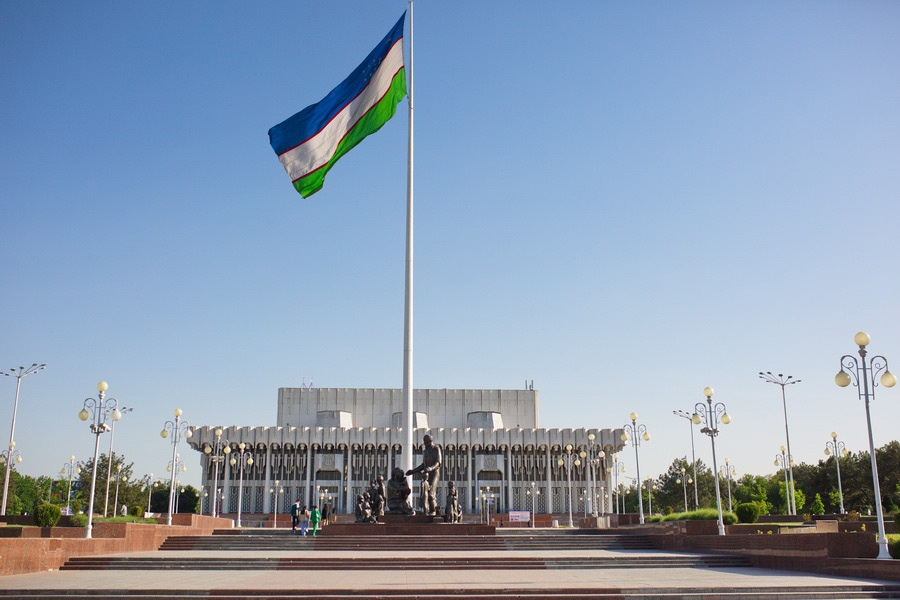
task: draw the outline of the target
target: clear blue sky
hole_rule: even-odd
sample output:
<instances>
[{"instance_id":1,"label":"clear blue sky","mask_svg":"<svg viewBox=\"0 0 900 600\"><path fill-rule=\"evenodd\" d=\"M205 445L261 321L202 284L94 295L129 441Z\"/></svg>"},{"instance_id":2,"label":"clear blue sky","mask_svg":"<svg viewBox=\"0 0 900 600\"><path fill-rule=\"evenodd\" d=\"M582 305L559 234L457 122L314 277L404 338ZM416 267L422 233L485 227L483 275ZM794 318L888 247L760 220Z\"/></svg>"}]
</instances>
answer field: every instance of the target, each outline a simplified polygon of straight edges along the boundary
<instances>
[{"instance_id":1,"label":"clear blue sky","mask_svg":"<svg viewBox=\"0 0 900 600\"><path fill-rule=\"evenodd\" d=\"M420 1L416 6L416 258L415 383L417 387L517 388L534 379L546 427L618 427L634 409L654 436L643 451L642 472L655 475L689 451L687 425L670 411L691 408L710 384L735 418L719 439L721 450L741 471L769 472L783 433L779 389L756 378L759 369L790 373L804 382L789 389L795 460L815 461L835 428L855 451L865 445L864 411L853 390L833 385L840 355L853 351L852 336L863 328L900 371L897 264L900 215L900 4L893 2L629 3ZM194 425L274 425L277 389L313 379L319 387L397 387L401 386L406 136L405 101L395 119L339 162L315 197L300 199L268 145L267 129L325 94L355 67L404 11L404 1L259 3L9 2L0 4L0 197L3 207L0 237L5 264L0 368L46 361L48 368L24 382L16 436L27 474L55 474L70 453L88 459L94 440L76 414L102 378L122 404L136 407L117 427L117 445L140 473L163 473L170 448L157 434L177 406ZM898 437L900 389L880 390L873 408L876 444ZM0 388L0 440L7 435L15 382L5 377ZM193 483L199 480L199 456L186 450ZM700 457L709 462L708 444L698 438Z\"/></svg>"}]
</instances>

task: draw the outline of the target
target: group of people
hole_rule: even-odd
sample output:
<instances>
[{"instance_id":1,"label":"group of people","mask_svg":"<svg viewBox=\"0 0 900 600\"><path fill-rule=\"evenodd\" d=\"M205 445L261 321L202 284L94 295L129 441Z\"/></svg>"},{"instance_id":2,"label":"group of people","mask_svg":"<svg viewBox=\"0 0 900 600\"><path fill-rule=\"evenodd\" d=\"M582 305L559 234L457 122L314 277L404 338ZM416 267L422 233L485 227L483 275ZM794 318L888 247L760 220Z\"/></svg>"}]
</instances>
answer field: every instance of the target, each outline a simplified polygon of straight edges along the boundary
<instances>
[{"instance_id":1,"label":"group of people","mask_svg":"<svg viewBox=\"0 0 900 600\"><path fill-rule=\"evenodd\" d=\"M307 509L306 505L301 506L300 501L298 500L291 505L290 511L292 524L292 532L297 534L297 527L300 526L300 535L306 536L310 528L314 537L320 528L320 523L327 523L329 516L329 506L326 504L321 512L317 505L313 505L311 511Z\"/></svg>"}]
</instances>

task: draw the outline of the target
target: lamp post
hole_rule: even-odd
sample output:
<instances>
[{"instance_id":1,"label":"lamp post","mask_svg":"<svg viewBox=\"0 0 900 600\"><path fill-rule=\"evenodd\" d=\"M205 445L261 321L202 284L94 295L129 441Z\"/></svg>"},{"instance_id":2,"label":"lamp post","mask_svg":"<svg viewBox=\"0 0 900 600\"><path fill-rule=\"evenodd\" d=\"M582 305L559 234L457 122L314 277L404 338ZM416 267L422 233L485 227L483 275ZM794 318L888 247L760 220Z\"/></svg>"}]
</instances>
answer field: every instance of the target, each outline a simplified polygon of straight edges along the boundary
<instances>
[{"instance_id":1,"label":"lamp post","mask_svg":"<svg viewBox=\"0 0 900 600\"><path fill-rule=\"evenodd\" d=\"M566 468L568 475L568 509L569 517L567 527L574 528L572 508L572 484L571 471L573 466L580 466L581 462L578 454L574 453L572 444L568 444L565 448L565 453L561 455L557 462L558 466Z\"/></svg>"},{"instance_id":2,"label":"lamp post","mask_svg":"<svg viewBox=\"0 0 900 600\"><path fill-rule=\"evenodd\" d=\"M736 468L730 464L728 457L725 460L725 466L720 470L720 474L726 478L728 493L728 509L730 513L732 510L732 503L731 484L733 480L733 477L736 473Z\"/></svg>"},{"instance_id":3,"label":"lamp post","mask_svg":"<svg viewBox=\"0 0 900 600\"><path fill-rule=\"evenodd\" d=\"M217 490L218 486L219 463L224 463L231 450L229 442L221 437L223 432L222 428L215 428L214 433L215 437L212 446L208 444L204 446L203 451L208 457L208 460L213 463L214 473L214 478L213 489ZM217 509L216 505L217 495L214 493L212 504L210 508L210 516L217 517Z\"/></svg>"},{"instance_id":4,"label":"lamp post","mask_svg":"<svg viewBox=\"0 0 900 600\"><path fill-rule=\"evenodd\" d=\"M242 500L242 491L244 468L245 466L252 466L253 462L253 458L246 449L247 447L245 443L241 442L238 446L237 456L232 456L230 460L231 467L240 464L239 473L238 509L236 527L241 528Z\"/></svg>"},{"instance_id":5,"label":"lamp post","mask_svg":"<svg viewBox=\"0 0 900 600\"><path fill-rule=\"evenodd\" d=\"M10 442L10 446L7 450L0 454L0 464L5 465L8 474L15 466L23 461L20 450L14 450L15 442Z\"/></svg>"},{"instance_id":6,"label":"lamp post","mask_svg":"<svg viewBox=\"0 0 900 600\"><path fill-rule=\"evenodd\" d=\"M831 432L832 441L826 442L826 448L824 452L826 456L833 453L836 467L837 477L837 485L839 493L840 509L840 514L844 514L844 508L842 488L840 468L840 458L849 454L843 441L837 440L838 436L836 432Z\"/></svg>"},{"instance_id":7,"label":"lamp post","mask_svg":"<svg viewBox=\"0 0 900 600\"><path fill-rule=\"evenodd\" d=\"M118 497L119 485L121 480L121 476L122 466L117 464L116 471L117 471L116 476L116 480L115 497L113 509L114 509L113 515L114 517L118 509Z\"/></svg>"},{"instance_id":8,"label":"lamp post","mask_svg":"<svg viewBox=\"0 0 900 600\"><path fill-rule=\"evenodd\" d=\"M188 421L181 421L181 416L184 412L179 408L174 411L175 421L166 421L163 428L160 433L162 438L168 438L171 433L172 441L172 451L170 495L167 521L167 525L171 525L173 509L175 509L175 480L178 460L177 457L177 445L182 437L189 440L193 433L191 426ZM182 465L182 471L187 469Z\"/></svg>"},{"instance_id":9,"label":"lamp post","mask_svg":"<svg viewBox=\"0 0 900 600\"><path fill-rule=\"evenodd\" d=\"M692 419L692 415L682 410L677 410L672 412L677 416L687 419L690 425L693 473L693 483L695 499L695 508L699 509L699 499L697 479L697 464L695 452L693 429L694 424ZM687 511L687 505L685 505L685 511Z\"/></svg>"},{"instance_id":10,"label":"lamp post","mask_svg":"<svg viewBox=\"0 0 900 600\"><path fill-rule=\"evenodd\" d=\"M653 481L648 479L645 485L641 485L641 489L645 489L648 493L648 514L652 516L652 492L657 489L655 485L651 482Z\"/></svg>"},{"instance_id":11,"label":"lamp post","mask_svg":"<svg viewBox=\"0 0 900 600\"><path fill-rule=\"evenodd\" d=\"M10 460L12 450L15 445L14 438L17 411L17 407L19 399L21 382L23 378L31 374L36 373L44 369L47 364L40 364L34 363L29 367L20 366L16 369L12 368L7 372L3 372L3 375L10 377L16 377L16 388L9 442L9 450L7 453L7 464L11 464ZM10 476L10 469L6 469L4 480L2 503L0 506L0 515L6 515L6 511Z\"/></svg>"},{"instance_id":12,"label":"lamp post","mask_svg":"<svg viewBox=\"0 0 900 600\"><path fill-rule=\"evenodd\" d=\"M283 493L283 489L280 485L279 480L274 480L274 487L269 489L269 493L274 494L273 505L273 528L277 528L277 514L278 494Z\"/></svg>"},{"instance_id":13,"label":"lamp post","mask_svg":"<svg viewBox=\"0 0 900 600\"><path fill-rule=\"evenodd\" d=\"M718 535L725 535L720 493L719 478L715 449L715 438L719 432L718 426L720 422L726 425L732 421L726 410L724 403L718 402L713 406L712 397L715 391L710 387L706 387L703 392L706 397L706 405L701 401L696 404L692 418L692 422L696 425L702 424L706 425L699 431L709 436L711 442L713 466L713 471L715 478L715 487L718 516Z\"/></svg>"},{"instance_id":14,"label":"lamp post","mask_svg":"<svg viewBox=\"0 0 900 600\"><path fill-rule=\"evenodd\" d=\"M85 421L92 417L90 428L95 435L95 448L92 466L92 476L88 512L88 519L85 531L85 538L92 538L92 530L93 510L99 451L100 434L112 430L109 421L115 422L121 418L121 414L118 409L118 401L113 398L105 399L105 393L108 389L108 384L104 381L97 383L98 399L90 398L85 399L83 407L78 416L80 420Z\"/></svg>"},{"instance_id":15,"label":"lamp post","mask_svg":"<svg viewBox=\"0 0 900 600\"><path fill-rule=\"evenodd\" d=\"M639 520L640 524L644 524L643 502L640 498L640 478L639 455L638 449L640 444L641 439L649 442L650 436L644 424L637 424L638 415L632 411L629 416L632 424L625 424L623 428L625 431L621 436L622 441L626 442L631 438L635 450L636 466L636 475L638 483L639 509Z\"/></svg>"},{"instance_id":16,"label":"lamp post","mask_svg":"<svg viewBox=\"0 0 900 600\"><path fill-rule=\"evenodd\" d=\"M113 449L113 443L116 423L114 420L111 425L110 434L111 432L108 459L108 466L106 482L106 488L104 502L104 511L103 516L106 517L108 512L108 505L111 471L114 460ZM119 409L122 416L134 410L132 408L127 408L123 406ZM115 516L116 507L114 506L113 516Z\"/></svg>"},{"instance_id":17,"label":"lamp post","mask_svg":"<svg viewBox=\"0 0 900 600\"><path fill-rule=\"evenodd\" d=\"M785 453L786 449L783 444L780 448L780 454L776 455L774 463L775 466L780 466L783 470L785 481L785 493L786 507L788 511L788 514L794 514L791 507L792 505L790 498L792 493L788 476L788 467L789 463L793 463L793 461L788 459Z\"/></svg>"},{"instance_id":18,"label":"lamp post","mask_svg":"<svg viewBox=\"0 0 900 600\"><path fill-rule=\"evenodd\" d=\"M71 490L73 474L80 474L81 470L75 466L75 455L70 455L68 462L64 463L63 468L60 470L60 474L64 476L68 473L68 485L66 509L68 515L70 512Z\"/></svg>"},{"instance_id":19,"label":"lamp post","mask_svg":"<svg viewBox=\"0 0 900 600\"><path fill-rule=\"evenodd\" d=\"M153 475L151 472L148 476L147 484L148 490L148 507L146 512L149 513L151 512L151 508L152 490L156 487L157 483L152 481Z\"/></svg>"},{"instance_id":20,"label":"lamp post","mask_svg":"<svg viewBox=\"0 0 900 600\"><path fill-rule=\"evenodd\" d=\"M788 458L792 457L789 434L788 419L786 408L785 387L802 381L798 379L793 379L791 375L785 376L782 374L775 375L770 372L759 372L759 377L763 380L781 387L782 394L785 429L787 452ZM789 474L791 494L789 495L791 504L791 514L797 514L796 500L796 496L794 492L795 486L792 468L793 464L792 460L789 460L787 469Z\"/></svg>"},{"instance_id":21,"label":"lamp post","mask_svg":"<svg viewBox=\"0 0 900 600\"><path fill-rule=\"evenodd\" d=\"M618 477L620 472L624 474L627 471L623 461L618 461L618 454L613 454L612 459L613 459L611 468L614 475L615 485L615 490L616 510L617 514L624 512L624 502L621 503L621 509L620 511L621 491L618 481Z\"/></svg>"},{"instance_id":22,"label":"lamp post","mask_svg":"<svg viewBox=\"0 0 900 600\"><path fill-rule=\"evenodd\" d=\"M531 505L532 509L531 516L531 527L535 529L535 508L536 494L539 492L536 486L536 482L532 481L531 484L531 489L526 491L526 495L531 496Z\"/></svg>"},{"instance_id":23,"label":"lamp post","mask_svg":"<svg viewBox=\"0 0 900 600\"><path fill-rule=\"evenodd\" d=\"M590 490L591 514L595 517L605 512L604 508L598 511L597 506L597 496L596 491L598 476L605 461L606 456L606 452L598 446L596 451L594 446L595 435L592 433L587 436L590 443L589 452L590 480L589 484Z\"/></svg>"},{"instance_id":24,"label":"lamp post","mask_svg":"<svg viewBox=\"0 0 900 600\"><path fill-rule=\"evenodd\" d=\"M843 355L840 362L841 369L835 377L836 384L841 387L845 387L852 383L858 390L858 397L864 401L865 405L875 502L879 531L878 543L879 547L878 559L891 559L885 531L882 503L870 414L870 403L874 398L875 387L877 387L876 377L882 372L879 383L888 389L896 385L897 377L889 371L887 360L884 356L877 355L872 357L867 365L866 359L867 353L866 347L870 344L870 336L864 332L858 332L854 338L862 364L853 355Z\"/></svg>"},{"instance_id":25,"label":"lamp post","mask_svg":"<svg viewBox=\"0 0 900 600\"><path fill-rule=\"evenodd\" d=\"M688 510L687 497L687 484L688 483L686 476L686 470L683 466L680 470L681 470L681 479L677 480L677 483L682 483L684 490L684 502L685 512L689 511Z\"/></svg>"}]
</instances>

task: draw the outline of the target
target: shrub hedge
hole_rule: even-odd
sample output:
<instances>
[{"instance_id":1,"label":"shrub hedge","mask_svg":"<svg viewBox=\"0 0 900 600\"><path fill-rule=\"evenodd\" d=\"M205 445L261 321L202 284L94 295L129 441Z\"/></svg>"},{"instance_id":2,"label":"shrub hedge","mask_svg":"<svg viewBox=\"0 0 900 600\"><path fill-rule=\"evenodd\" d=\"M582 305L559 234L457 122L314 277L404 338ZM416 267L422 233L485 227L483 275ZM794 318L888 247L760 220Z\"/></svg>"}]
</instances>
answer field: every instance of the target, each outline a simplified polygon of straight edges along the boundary
<instances>
[{"instance_id":1,"label":"shrub hedge","mask_svg":"<svg viewBox=\"0 0 900 600\"><path fill-rule=\"evenodd\" d=\"M740 504L736 507L735 512L741 523L755 523L759 519L760 509L756 503L749 502Z\"/></svg>"},{"instance_id":2,"label":"shrub hedge","mask_svg":"<svg viewBox=\"0 0 900 600\"><path fill-rule=\"evenodd\" d=\"M61 510L58 506L48 503L42 503L37 508L34 516L36 525L43 527L52 527L58 522L61 516Z\"/></svg>"},{"instance_id":3,"label":"shrub hedge","mask_svg":"<svg viewBox=\"0 0 900 600\"><path fill-rule=\"evenodd\" d=\"M718 513L716 509L708 508L704 508L693 511L676 513L664 516L658 515L653 515L646 520L649 522L663 522L687 520L718 520ZM723 514L723 522L727 525L731 525L738 522L737 516L732 512L725 511Z\"/></svg>"}]
</instances>

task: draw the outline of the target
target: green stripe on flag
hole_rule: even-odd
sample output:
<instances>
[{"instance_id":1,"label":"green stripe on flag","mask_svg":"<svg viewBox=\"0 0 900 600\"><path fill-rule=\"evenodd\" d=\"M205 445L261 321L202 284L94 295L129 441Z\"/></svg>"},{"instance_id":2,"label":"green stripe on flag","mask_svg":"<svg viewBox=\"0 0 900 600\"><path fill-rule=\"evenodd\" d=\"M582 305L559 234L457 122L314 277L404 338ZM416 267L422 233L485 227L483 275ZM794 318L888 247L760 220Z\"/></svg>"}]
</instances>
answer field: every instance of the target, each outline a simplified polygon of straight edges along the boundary
<instances>
[{"instance_id":1,"label":"green stripe on flag","mask_svg":"<svg viewBox=\"0 0 900 600\"><path fill-rule=\"evenodd\" d=\"M306 176L299 179L293 183L296 190L305 198L309 197L323 187L325 175L338 160L358 144L366 137L376 132L389 120L393 117L396 111L396 106L406 94L406 87L405 68L401 68L394 76L389 89L382 99L358 121L339 144L334 154L325 166Z\"/></svg>"}]
</instances>

